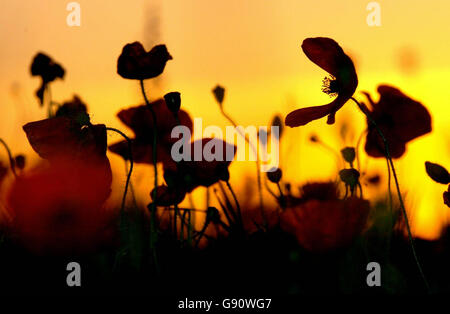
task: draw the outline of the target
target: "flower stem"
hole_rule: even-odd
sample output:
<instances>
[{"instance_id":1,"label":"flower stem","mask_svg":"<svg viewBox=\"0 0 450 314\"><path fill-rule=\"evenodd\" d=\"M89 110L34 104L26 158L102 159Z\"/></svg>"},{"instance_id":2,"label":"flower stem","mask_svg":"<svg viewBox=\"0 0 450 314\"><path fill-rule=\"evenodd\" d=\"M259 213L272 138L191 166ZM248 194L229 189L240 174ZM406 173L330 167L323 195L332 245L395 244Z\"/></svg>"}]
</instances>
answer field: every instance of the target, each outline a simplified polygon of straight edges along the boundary
<instances>
[{"instance_id":1,"label":"flower stem","mask_svg":"<svg viewBox=\"0 0 450 314\"><path fill-rule=\"evenodd\" d=\"M123 195L121 207L121 215L123 215L125 207L127 192L128 192L128 188L130 184L131 176L133 168L134 162L133 164L132 149L132 145L131 141L128 136L127 136L121 131L117 129L110 127L106 127L107 132L108 131L112 131L119 134L120 135L127 141L128 145L128 152L130 160L130 167L127 176L124 193Z\"/></svg>"},{"instance_id":2,"label":"flower stem","mask_svg":"<svg viewBox=\"0 0 450 314\"><path fill-rule=\"evenodd\" d=\"M405 223L413 255L419 271L429 294L431 292L430 287L426 278L423 271L416 252L415 246L410 227L409 222L401 193L398 179L394 164L392 159L390 153L388 142L380 128L376 122L368 111L366 107L360 104L355 98L351 97L352 100L356 103L359 108L363 113L369 120L373 125L381 138L385 147L386 159L391 168L395 183L402 213L405 219Z\"/></svg>"},{"instance_id":3,"label":"flower stem","mask_svg":"<svg viewBox=\"0 0 450 314\"><path fill-rule=\"evenodd\" d=\"M152 161L154 169L154 188L152 194L152 200L153 200L151 208L151 232L152 238L150 242L151 248L153 252L153 256L156 267L158 267L155 249L156 239L157 234L155 221L156 219L156 210L157 196L156 189L158 185L157 157L157 120L155 112L147 97L144 86L144 81L140 79L140 85L143 96L146 104L151 113L153 121L154 126L153 133Z\"/></svg>"},{"instance_id":4,"label":"flower stem","mask_svg":"<svg viewBox=\"0 0 450 314\"><path fill-rule=\"evenodd\" d=\"M243 228L243 224L241 210L240 205L235 194L233 189L232 188L230 183L228 182L230 181L226 181L227 186L231 193L236 204L238 214L238 218L239 222Z\"/></svg>"},{"instance_id":5,"label":"flower stem","mask_svg":"<svg viewBox=\"0 0 450 314\"><path fill-rule=\"evenodd\" d=\"M267 226L266 215L265 217L263 198L262 191L262 187L260 163L259 153L257 148L255 146L246 135L242 133L238 128L237 130L237 125L233 119L225 112L222 106L220 106L220 109L223 116L235 127L238 132L245 140L249 145L255 154L256 156L257 177L259 196L260 209L262 218L265 226L266 224Z\"/></svg>"},{"instance_id":6,"label":"flower stem","mask_svg":"<svg viewBox=\"0 0 450 314\"><path fill-rule=\"evenodd\" d=\"M10 164L10 167L12 172L17 179L17 175L15 171L15 163L10 150L9 147L4 140L0 138L0 142L5 148L7 152Z\"/></svg>"}]
</instances>

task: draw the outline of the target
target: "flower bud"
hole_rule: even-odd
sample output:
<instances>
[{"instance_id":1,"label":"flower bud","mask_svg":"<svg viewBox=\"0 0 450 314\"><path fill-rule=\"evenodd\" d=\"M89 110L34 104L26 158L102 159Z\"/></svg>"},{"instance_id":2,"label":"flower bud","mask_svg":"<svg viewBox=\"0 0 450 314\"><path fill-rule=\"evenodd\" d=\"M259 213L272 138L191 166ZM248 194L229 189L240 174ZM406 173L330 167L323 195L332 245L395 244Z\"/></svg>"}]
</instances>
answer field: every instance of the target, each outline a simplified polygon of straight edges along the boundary
<instances>
[{"instance_id":1,"label":"flower bud","mask_svg":"<svg viewBox=\"0 0 450 314\"><path fill-rule=\"evenodd\" d=\"M282 170L280 168L276 168L274 171L268 172L267 173L267 177L269 180L270 181L274 183L279 183L282 177Z\"/></svg>"},{"instance_id":2,"label":"flower bud","mask_svg":"<svg viewBox=\"0 0 450 314\"><path fill-rule=\"evenodd\" d=\"M437 164L432 163L427 161L428 162L425 162L426 171L429 177L433 179L435 181L442 184L446 184L450 183L450 175L448 171L443 167Z\"/></svg>"},{"instance_id":3,"label":"flower bud","mask_svg":"<svg viewBox=\"0 0 450 314\"><path fill-rule=\"evenodd\" d=\"M169 92L171 93L167 93L164 97L166 104L168 108L172 113L176 115L178 112L180 108L181 104L181 100L180 93L178 92Z\"/></svg>"}]
</instances>

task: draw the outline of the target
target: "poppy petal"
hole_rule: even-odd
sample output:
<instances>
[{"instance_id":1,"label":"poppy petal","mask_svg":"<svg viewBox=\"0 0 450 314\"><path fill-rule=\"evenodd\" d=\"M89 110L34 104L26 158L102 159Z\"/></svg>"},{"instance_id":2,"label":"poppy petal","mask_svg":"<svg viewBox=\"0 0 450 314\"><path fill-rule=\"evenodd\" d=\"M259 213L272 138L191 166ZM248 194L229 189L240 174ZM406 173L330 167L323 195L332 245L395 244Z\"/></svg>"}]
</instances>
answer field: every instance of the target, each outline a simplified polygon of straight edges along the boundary
<instances>
[{"instance_id":1,"label":"poppy petal","mask_svg":"<svg viewBox=\"0 0 450 314\"><path fill-rule=\"evenodd\" d=\"M300 126L305 125L310 122L324 117L331 113L334 107L333 103L329 103L331 104L319 106L303 108L295 110L291 112L286 116L285 121L285 125L291 127L296 127Z\"/></svg>"}]
</instances>

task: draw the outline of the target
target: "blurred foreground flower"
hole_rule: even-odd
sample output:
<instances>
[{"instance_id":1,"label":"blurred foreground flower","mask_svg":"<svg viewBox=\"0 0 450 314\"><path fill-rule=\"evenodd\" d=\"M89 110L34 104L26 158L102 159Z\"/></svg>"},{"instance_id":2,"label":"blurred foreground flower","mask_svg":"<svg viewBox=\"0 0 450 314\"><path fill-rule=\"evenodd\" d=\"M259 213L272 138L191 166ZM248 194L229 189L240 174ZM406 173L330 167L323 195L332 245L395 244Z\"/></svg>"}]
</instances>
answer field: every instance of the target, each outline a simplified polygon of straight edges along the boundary
<instances>
[{"instance_id":1,"label":"blurred foreground flower","mask_svg":"<svg viewBox=\"0 0 450 314\"><path fill-rule=\"evenodd\" d=\"M132 145L133 161L137 163L143 163L152 164L153 138L153 133L155 132L154 123L150 111L146 105L143 105L121 110L118 114L119 119L127 126L133 130L135 137L132 141ZM172 146L178 139L170 137L173 128L178 125L177 119L168 108L163 99L159 99L151 103L157 117L157 128L158 132L157 151L157 162L164 162L171 161L170 151ZM128 144L126 140L109 145L109 150L121 156L128 161ZM191 132L193 126L192 121L188 113L181 109L177 113L180 124L188 127Z\"/></svg>"},{"instance_id":2,"label":"blurred foreground flower","mask_svg":"<svg viewBox=\"0 0 450 314\"><path fill-rule=\"evenodd\" d=\"M323 117L328 116L327 124L333 124L335 121L335 114L352 96L356 89L358 82L357 76L353 62L344 52L340 46L333 39L329 38L317 37L319 38L308 38L303 41L302 48L307 57L313 62L329 73L333 77L324 79L322 91L332 96L337 96L332 102L326 105L298 109L293 111L286 116L285 123L287 126L296 127L304 125L312 121Z\"/></svg>"},{"instance_id":3,"label":"blurred foreground flower","mask_svg":"<svg viewBox=\"0 0 450 314\"><path fill-rule=\"evenodd\" d=\"M111 174L109 163L100 165L86 163L82 161L69 162L61 160L46 167L42 167L20 177L13 183L8 196L8 204L9 212L12 218L11 227L11 233L25 246L36 253L67 254L77 254L92 250L103 244L112 240L115 214L103 208L103 204L110 194Z\"/></svg>"},{"instance_id":4,"label":"blurred foreground flower","mask_svg":"<svg viewBox=\"0 0 450 314\"><path fill-rule=\"evenodd\" d=\"M124 78L129 79L143 80L159 76L164 70L167 61L172 59L172 57L169 53L165 45L158 45L152 48L150 51L146 52L141 43L137 42L133 42L124 46L121 54L118 59L117 68L118 74Z\"/></svg>"},{"instance_id":5,"label":"blurred foreground flower","mask_svg":"<svg viewBox=\"0 0 450 314\"><path fill-rule=\"evenodd\" d=\"M18 177L12 185L8 195L8 207L12 218L11 231L27 248L40 253L72 253L76 254L93 249L111 237L114 224L114 214L105 210L102 206L111 193L112 174L109 161L106 156L106 127L102 125L82 126L74 120L67 117L58 117L29 123L23 127L34 150L42 157L50 161L49 165L41 167Z\"/></svg>"},{"instance_id":6,"label":"blurred foreground flower","mask_svg":"<svg viewBox=\"0 0 450 314\"><path fill-rule=\"evenodd\" d=\"M405 95L397 88L386 85L380 85L377 90L380 95L378 103L374 102L368 93L364 93L372 107L370 114L384 135L389 145L391 158L399 158L406 152L406 144L410 141L418 137L428 133L432 131L431 121L431 117L427 109L421 103L414 100ZM365 150L367 154L373 157L385 157L385 149L383 141L373 124L367 119L368 131L366 139Z\"/></svg>"},{"instance_id":7,"label":"blurred foreground flower","mask_svg":"<svg viewBox=\"0 0 450 314\"><path fill-rule=\"evenodd\" d=\"M354 196L344 199L339 199L338 196L337 186L333 183L315 183L311 184L306 184L303 188L303 195L297 202L287 209L281 215L281 225L284 230L295 235L300 245L306 249L315 252L322 252L339 248L350 244L354 238L358 236L365 228L370 209L370 205L368 201Z\"/></svg>"}]
</instances>

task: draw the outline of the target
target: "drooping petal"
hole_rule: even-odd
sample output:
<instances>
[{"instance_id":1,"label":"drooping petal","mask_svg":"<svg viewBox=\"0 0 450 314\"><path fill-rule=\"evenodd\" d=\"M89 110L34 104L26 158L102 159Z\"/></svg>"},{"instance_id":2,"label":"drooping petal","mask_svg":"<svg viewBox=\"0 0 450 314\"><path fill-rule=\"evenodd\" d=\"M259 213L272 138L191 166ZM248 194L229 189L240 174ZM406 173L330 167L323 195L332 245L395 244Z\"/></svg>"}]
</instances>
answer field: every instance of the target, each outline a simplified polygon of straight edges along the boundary
<instances>
[{"instance_id":1,"label":"drooping petal","mask_svg":"<svg viewBox=\"0 0 450 314\"><path fill-rule=\"evenodd\" d=\"M319 106L303 108L295 110L291 112L286 116L285 121L285 125L291 127L296 127L300 126L305 125L310 122L324 117L330 114L334 107L333 101L331 104Z\"/></svg>"}]
</instances>

